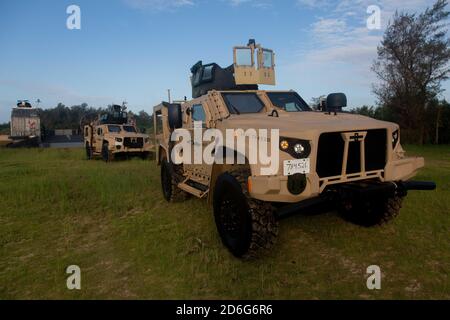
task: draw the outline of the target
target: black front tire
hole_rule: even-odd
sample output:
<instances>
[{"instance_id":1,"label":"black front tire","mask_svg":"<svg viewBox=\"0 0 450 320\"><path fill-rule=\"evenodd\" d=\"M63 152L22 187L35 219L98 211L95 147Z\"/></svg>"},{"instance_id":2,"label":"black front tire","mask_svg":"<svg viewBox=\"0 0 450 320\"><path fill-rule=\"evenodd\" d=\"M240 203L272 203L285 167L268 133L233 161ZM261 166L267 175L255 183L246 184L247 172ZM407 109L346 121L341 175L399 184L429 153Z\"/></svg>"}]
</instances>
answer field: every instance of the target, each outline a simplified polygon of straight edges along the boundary
<instances>
[{"instance_id":1,"label":"black front tire","mask_svg":"<svg viewBox=\"0 0 450 320\"><path fill-rule=\"evenodd\" d=\"M104 143L102 147L102 159L106 162L111 162L113 160L113 156L111 152L109 151L109 147L108 143Z\"/></svg>"},{"instance_id":2,"label":"black front tire","mask_svg":"<svg viewBox=\"0 0 450 320\"><path fill-rule=\"evenodd\" d=\"M86 144L86 156L87 160L89 160L93 159L93 153L92 148L88 145L90 144Z\"/></svg>"},{"instance_id":3,"label":"black front tire","mask_svg":"<svg viewBox=\"0 0 450 320\"><path fill-rule=\"evenodd\" d=\"M218 231L223 243L234 256L245 259L258 257L269 250L275 243L278 233L278 222L275 217L273 208L270 203L251 198L247 190L247 180L249 176L249 169L244 167L234 169L219 176L216 182L214 193L214 212L215 220Z\"/></svg>"},{"instance_id":4,"label":"black front tire","mask_svg":"<svg viewBox=\"0 0 450 320\"><path fill-rule=\"evenodd\" d=\"M344 219L355 224L367 227L386 224L398 216L399 213L402 206L403 197L397 195L389 197L383 197L368 199L355 199L352 201L344 201L339 204L339 212Z\"/></svg>"}]
</instances>

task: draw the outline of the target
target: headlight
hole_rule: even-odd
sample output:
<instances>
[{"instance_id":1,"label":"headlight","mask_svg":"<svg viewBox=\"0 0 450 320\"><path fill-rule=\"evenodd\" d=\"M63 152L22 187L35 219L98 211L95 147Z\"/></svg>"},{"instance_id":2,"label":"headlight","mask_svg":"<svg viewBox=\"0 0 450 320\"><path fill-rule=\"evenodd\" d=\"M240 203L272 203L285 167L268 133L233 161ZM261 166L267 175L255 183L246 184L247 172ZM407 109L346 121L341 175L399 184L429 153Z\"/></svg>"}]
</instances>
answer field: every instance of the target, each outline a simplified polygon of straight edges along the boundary
<instances>
[{"instance_id":1,"label":"headlight","mask_svg":"<svg viewBox=\"0 0 450 320\"><path fill-rule=\"evenodd\" d=\"M397 130L392 133L392 147L394 150L397 145L399 141L400 135L400 134L399 130Z\"/></svg>"},{"instance_id":2,"label":"headlight","mask_svg":"<svg viewBox=\"0 0 450 320\"><path fill-rule=\"evenodd\" d=\"M298 143L294 146L294 149L295 153L300 154L304 152L305 148L302 144Z\"/></svg>"},{"instance_id":3,"label":"headlight","mask_svg":"<svg viewBox=\"0 0 450 320\"><path fill-rule=\"evenodd\" d=\"M145 142L146 144L150 142L150 139L149 138L145 138Z\"/></svg>"},{"instance_id":4,"label":"headlight","mask_svg":"<svg viewBox=\"0 0 450 320\"><path fill-rule=\"evenodd\" d=\"M121 142L124 140L121 138L117 138L116 136L115 141L117 142Z\"/></svg>"},{"instance_id":5,"label":"headlight","mask_svg":"<svg viewBox=\"0 0 450 320\"><path fill-rule=\"evenodd\" d=\"M311 146L309 141L307 140L296 139L292 138L280 137L280 147L281 151L287 152L289 154L293 157L298 159L302 158L306 158L310 155L311 151Z\"/></svg>"}]
</instances>

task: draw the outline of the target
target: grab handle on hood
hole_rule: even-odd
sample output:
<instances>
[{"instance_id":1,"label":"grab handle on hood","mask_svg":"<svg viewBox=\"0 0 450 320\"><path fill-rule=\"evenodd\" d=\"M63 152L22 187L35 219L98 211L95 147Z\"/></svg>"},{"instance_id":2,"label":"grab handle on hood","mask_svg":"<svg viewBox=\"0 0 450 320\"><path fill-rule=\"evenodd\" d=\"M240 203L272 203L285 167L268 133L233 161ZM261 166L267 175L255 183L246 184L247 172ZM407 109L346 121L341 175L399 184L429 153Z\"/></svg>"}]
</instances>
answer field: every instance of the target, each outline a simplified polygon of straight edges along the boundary
<instances>
[{"instance_id":1,"label":"grab handle on hood","mask_svg":"<svg viewBox=\"0 0 450 320\"><path fill-rule=\"evenodd\" d=\"M277 110L273 109L269 115L269 116L274 117L274 114L276 114L277 119L279 116L279 114Z\"/></svg>"}]
</instances>

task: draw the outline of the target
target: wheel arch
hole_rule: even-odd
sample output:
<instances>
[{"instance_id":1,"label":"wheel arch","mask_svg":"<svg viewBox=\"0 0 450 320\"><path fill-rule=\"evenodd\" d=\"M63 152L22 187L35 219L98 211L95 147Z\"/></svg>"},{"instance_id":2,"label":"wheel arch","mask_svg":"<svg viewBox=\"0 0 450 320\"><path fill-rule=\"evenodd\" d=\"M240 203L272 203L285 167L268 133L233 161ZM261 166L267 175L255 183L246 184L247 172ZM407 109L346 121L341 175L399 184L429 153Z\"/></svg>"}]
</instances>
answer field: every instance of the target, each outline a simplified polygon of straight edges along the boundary
<instances>
[{"instance_id":1,"label":"wheel arch","mask_svg":"<svg viewBox=\"0 0 450 320\"><path fill-rule=\"evenodd\" d=\"M271 203L253 199L248 192L245 177L251 174L249 170L249 166L242 165L233 167L233 169L219 176L216 190L222 193L216 192L213 197L213 208L216 225L223 243L230 250L232 254L239 258L248 259L256 258L269 249L275 243L278 232L278 222L274 214L274 209ZM235 215L239 215L237 223L244 223L239 227L238 235L234 234L236 229L233 226L231 232L226 226L230 217L234 219ZM233 213L230 216L230 209Z\"/></svg>"},{"instance_id":2,"label":"wheel arch","mask_svg":"<svg viewBox=\"0 0 450 320\"><path fill-rule=\"evenodd\" d=\"M216 163L215 162L212 166L210 179L209 188L208 198L207 200L208 204L212 206L214 198L215 185L216 185L217 180L220 175L229 171L232 167L241 166L248 167L251 174L253 173L252 167L249 163L248 159L244 154L245 163L243 164L226 164L226 156L225 150L223 154L222 164ZM235 159L236 159L239 154L235 149L234 151Z\"/></svg>"}]
</instances>

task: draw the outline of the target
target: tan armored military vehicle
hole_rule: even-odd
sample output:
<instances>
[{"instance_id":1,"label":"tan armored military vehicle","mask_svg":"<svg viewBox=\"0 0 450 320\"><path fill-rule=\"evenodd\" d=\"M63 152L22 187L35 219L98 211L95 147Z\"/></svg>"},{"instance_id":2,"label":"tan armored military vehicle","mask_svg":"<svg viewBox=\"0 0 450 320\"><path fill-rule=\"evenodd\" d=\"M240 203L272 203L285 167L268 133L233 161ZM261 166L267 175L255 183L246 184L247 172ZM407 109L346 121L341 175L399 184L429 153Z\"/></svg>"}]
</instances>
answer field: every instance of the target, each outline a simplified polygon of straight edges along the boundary
<instances>
[{"instance_id":1,"label":"tan armored military vehicle","mask_svg":"<svg viewBox=\"0 0 450 320\"><path fill-rule=\"evenodd\" d=\"M137 129L134 124L129 124L128 115L123 106L113 105L111 112L100 115L98 119L84 127L84 140L87 159L91 159L96 156L101 156L105 162L113 161L116 156L139 156L146 160L150 155L152 146L149 136L145 134L138 133Z\"/></svg>"},{"instance_id":2,"label":"tan armored military vehicle","mask_svg":"<svg viewBox=\"0 0 450 320\"><path fill-rule=\"evenodd\" d=\"M158 143L157 163L161 165L161 178L163 194L167 201L181 201L192 195L199 198L207 198L213 209L217 228L224 245L237 257L252 257L272 246L277 235L279 219L293 213L335 208L347 219L361 225L370 226L387 222L398 214L408 190L434 190L434 182L409 181L424 164L424 158L406 156L400 142L400 130L397 124L343 112L348 100L343 93L329 94L323 110L313 111L296 91L273 91L259 90L258 84L275 85L274 53L251 40L248 45L234 48L234 64L224 69L216 64L203 65L201 61L192 67L193 100L176 103L162 103L154 108L155 133ZM211 143L215 139L186 138L186 132L207 132L213 129L224 135L232 129L231 139L257 140L261 146L275 144L271 156L277 165L273 172L263 172L268 162L250 160L249 142L242 148L239 144ZM263 130L279 131L277 141L273 141L272 136L262 135ZM196 147L211 145L204 150L202 158ZM203 160L210 153L214 161ZM197 156L203 161L191 161ZM183 158L189 152L191 159ZM181 151L178 145L185 143Z\"/></svg>"}]
</instances>

